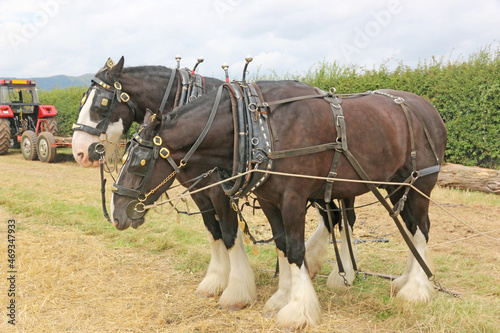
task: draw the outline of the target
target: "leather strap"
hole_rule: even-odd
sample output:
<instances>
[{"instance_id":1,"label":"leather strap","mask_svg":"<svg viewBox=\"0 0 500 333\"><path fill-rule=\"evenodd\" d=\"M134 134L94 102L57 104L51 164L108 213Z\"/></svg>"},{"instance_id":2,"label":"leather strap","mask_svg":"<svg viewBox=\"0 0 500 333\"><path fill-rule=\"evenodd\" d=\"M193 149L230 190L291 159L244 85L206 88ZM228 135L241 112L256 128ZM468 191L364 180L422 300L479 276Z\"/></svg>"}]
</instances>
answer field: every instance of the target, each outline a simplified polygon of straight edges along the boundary
<instances>
[{"instance_id":1,"label":"leather strap","mask_svg":"<svg viewBox=\"0 0 500 333\"><path fill-rule=\"evenodd\" d=\"M273 159L277 159L289 157L293 157L311 154L322 152L328 150L337 149L341 148L341 144L336 142L330 142L332 143L327 143L314 146L294 149L289 150L275 151L268 154L268 158Z\"/></svg>"},{"instance_id":2,"label":"leather strap","mask_svg":"<svg viewBox=\"0 0 500 333\"><path fill-rule=\"evenodd\" d=\"M214 104L208 120L205 126L200 135L196 141L181 161L181 165L186 164L202 142L208 133L212 125L218 109L222 95L223 90L225 85L221 85L218 89Z\"/></svg>"},{"instance_id":3,"label":"leather strap","mask_svg":"<svg viewBox=\"0 0 500 333\"><path fill-rule=\"evenodd\" d=\"M165 107L173 85L173 83L175 79L177 70L176 68L172 68L170 78L166 90L159 108L160 113L163 113L163 111Z\"/></svg>"},{"instance_id":4,"label":"leather strap","mask_svg":"<svg viewBox=\"0 0 500 333\"><path fill-rule=\"evenodd\" d=\"M357 274L358 270L352 247L351 239L350 235L350 231L349 229L350 227L347 215L347 213L344 198L338 201L340 201L340 206L342 213L342 218L344 222L345 234L346 235L345 240L347 244L353 268L353 269Z\"/></svg>"}]
</instances>

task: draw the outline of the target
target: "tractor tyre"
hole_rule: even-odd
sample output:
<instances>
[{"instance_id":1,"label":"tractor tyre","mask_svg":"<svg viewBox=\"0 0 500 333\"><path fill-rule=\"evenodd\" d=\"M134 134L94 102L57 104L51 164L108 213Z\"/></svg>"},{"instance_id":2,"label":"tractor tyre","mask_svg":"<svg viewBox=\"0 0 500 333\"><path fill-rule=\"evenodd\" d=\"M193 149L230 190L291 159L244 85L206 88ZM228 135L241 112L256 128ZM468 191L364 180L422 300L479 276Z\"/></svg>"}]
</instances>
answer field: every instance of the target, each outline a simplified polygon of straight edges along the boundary
<instances>
[{"instance_id":1,"label":"tractor tyre","mask_svg":"<svg viewBox=\"0 0 500 333\"><path fill-rule=\"evenodd\" d=\"M56 144L56 140L51 132L43 132L39 134L37 141L37 148L38 156L39 160L43 162L50 163L54 162L57 154L55 144Z\"/></svg>"},{"instance_id":2,"label":"tractor tyre","mask_svg":"<svg viewBox=\"0 0 500 333\"><path fill-rule=\"evenodd\" d=\"M7 154L11 143L10 123L8 119L0 119L0 155L3 155Z\"/></svg>"},{"instance_id":3,"label":"tractor tyre","mask_svg":"<svg viewBox=\"0 0 500 333\"><path fill-rule=\"evenodd\" d=\"M54 136L59 134L59 130L58 126L57 119L56 117L51 117L47 118L47 124L49 128L49 132L51 132Z\"/></svg>"},{"instance_id":4,"label":"tractor tyre","mask_svg":"<svg viewBox=\"0 0 500 333\"><path fill-rule=\"evenodd\" d=\"M21 151L23 155L26 160L32 160L32 161L37 159L37 137L34 131L25 131L22 136L21 141Z\"/></svg>"}]
</instances>

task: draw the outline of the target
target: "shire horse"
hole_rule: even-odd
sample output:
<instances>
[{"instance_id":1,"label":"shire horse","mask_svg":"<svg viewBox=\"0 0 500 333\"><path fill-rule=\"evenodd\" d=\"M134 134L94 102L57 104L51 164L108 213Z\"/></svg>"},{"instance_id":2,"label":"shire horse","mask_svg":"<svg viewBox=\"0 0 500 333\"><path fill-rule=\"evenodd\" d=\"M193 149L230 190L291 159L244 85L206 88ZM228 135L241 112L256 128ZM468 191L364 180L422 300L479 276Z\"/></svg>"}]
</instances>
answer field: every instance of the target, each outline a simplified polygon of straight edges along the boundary
<instances>
[{"instance_id":1,"label":"shire horse","mask_svg":"<svg viewBox=\"0 0 500 333\"><path fill-rule=\"evenodd\" d=\"M317 325L320 321L320 305L311 281L304 235L306 205L309 200L350 199L376 188L371 183L334 181L325 177L335 170L335 176L340 179L402 182L409 181L414 188L389 184L384 185L395 207L388 209L396 221L400 214L412 245L405 271L392 285L397 295L410 301L426 301L431 298L434 288L425 269L431 263L426 253L430 224L428 214L430 194L437 181L437 173L445 151L447 138L444 123L438 112L428 101L411 93L391 90L376 91L343 98L300 98L319 94L317 90L305 84L294 81L257 81L262 103L251 108L267 115L273 139L272 146L263 161L272 160L272 167L263 170L267 178L252 190L270 223L277 249L280 270L278 291L265 303L264 313L275 314L279 325L295 328ZM246 134L237 128L237 122L234 118L234 89L226 85L163 117L158 113L147 114L142 130L131 139L124 164L114 185L111 206L112 218L118 230L142 224L149 205L171 186L175 178L190 179L214 168L218 169L220 175L237 175L238 137ZM225 220L225 229L232 239L239 239L237 220ZM301 154L306 147L333 147ZM242 256L242 250L229 250L230 256ZM280 152L292 152L292 155L278 157ZM325 183L330 183L330 192L325 191ZM219 186L210 188L207 192L218 191ZM147 161L142 167L138 162L143 159ZM233 289L228 292L241 293L241 290ZM333 110L342 107L343 114ZM322 242L325 237L318 237L317 241Z\"/></svg>"},{"instance_id":2,"label":"shire horse","mask_svg":"<svg viewBox=\"0 0 500 333\"><path fill-rule=\"evenodd\" d=\"M78 121L74 126L75 130L72 143L74 159L83 167L99 167L99 154L94 153L97 144L104 144L106 157L119 140L122 134L126 133L134 122L142 123L147 109L158 110L162 103L171 80L171 75L177 71L161 66L145 66L124 68L124 60L122 56L116 65L110 59L96 74L92 84L84 95L81 102ZM253 274L241 240L241 236L237 237L233 226L237 224L237 214L230 206L229 199L219 187L206 192L201 192L191 196L202 213L203 222L207 229L207 235L211 248L211 260L205 277L198 286L196 293L203 297L213 297L222 293L219 303L221 307L227 309L241 308L256 301L256 289ZM325 243L328 239L328 230L320 219L318 231L313 239L323 238L323 242L312 241L309 253L313 255L310 261L315 270L311 275L319 270L327 254ZM172 81L172 88L165 98L165 113L171 112L182 94L181 78L177 74ZM204 89L208 92L212 91L222 84L220 79L204 77ZM200 182L194 189L219 181L214 173ZM177 178L181 183L192 178L192 173L184 173ZM135 228L143 223L143 219L136 219L130 225ZM115 223L116 227L121 230L129 226L122 223ZM128 97L128 103L119 96L125 92ZM116 86L120 88L117 94L113 96ZM335 222L340 219L336 215Z\"/></svg>"}]
</instances>

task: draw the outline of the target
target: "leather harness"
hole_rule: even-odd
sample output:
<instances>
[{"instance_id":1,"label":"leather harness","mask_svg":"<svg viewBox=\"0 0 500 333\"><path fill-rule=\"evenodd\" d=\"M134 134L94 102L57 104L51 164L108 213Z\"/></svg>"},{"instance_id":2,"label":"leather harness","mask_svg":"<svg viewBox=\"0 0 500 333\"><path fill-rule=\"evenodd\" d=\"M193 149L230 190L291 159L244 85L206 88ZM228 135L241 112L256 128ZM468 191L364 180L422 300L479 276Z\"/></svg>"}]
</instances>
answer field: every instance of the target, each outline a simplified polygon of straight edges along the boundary
<instances>
[{"instance_id":1,"label":"leather harness","mask_svg":"<svg viewBox=\"0 0 500 333\"><path fill-rule=\"evenodd\" d=\"M256 83L233 82L225 84L230 93L233 113L235 142L234 147L234 152L233 175L254 169L265 170L271 170L272 166L272 160L267 157L272 151L272 144L271 137L267 123L267 111L264 107L260 106L263 100L260 90ZM234 199L244 196L252 192L268 178L268 174L264 173L249 173L247 176L238 178L233 181L223 183L223 188L226 194L230 196ZM231 176L226 170L218 169L220 179L225 179Z\"/></svg>"},{"instance_id":2,"label":"leather harness","mask_svg":"<svg viewBox=\"0 0 500 333\"><path fill-rule=\"evenodd\" d=\"M260 105L269 108L269 106L287 103L308 98L317 98L322 97L330 104L334 117L335 126L337 131L337 138L335 142L318 145L310 147L274 152L268 155L268 159L275 159L288 157L305 155L327 150L335 150L333 161L327 177L324 199L328 206L327 211L332 237L334 237L330 206L332 186L338 165L340 154L344 154L357 173L363 180L372 181L357 160L348 149L346 133L346 125L341 104L343 100L332 92L320 95L304 96L267 103ZM403 98L394 96L384 92L378 91L370 91L362 94L357 94L357 96L362 96L373 94L384 96L391 99L396 103L400 105L406 117L410 134L410 138L411 152L409 157L412 164L412 172L405 182L412 184L417 178L436 173L440 171L440 162L428 130L420 114L413 109ZM406 232L398 217L404 206L410 186L406 187L405 192L394 208L390 206L374 184L370 183L366 183L367 187L372 191L377 198L388 211L395 223L412 253L430 280L433 276L432 272L416 249ZM424 131L427 140L436 159L436 165L419 170L416 169L416 154L413 130L409 111L410 109L419 121ZM337 258L340 259L335 239L333 241ZM343 272L342 263L338 260L339 266L339 272ZM346 233L348 237L348 226L347 221L345 221ZM349 248L352 260L353 258L352 248ZM347 95L347 97L353 97L356 95ZM353 267L356 267L353 259ZM347 220L345 214L343 219Z\"/></svg>"},{"instance_id":3,"label":"leather harness","mask_svg":"<svg viewBox=\"0 0 500 333\"><path fill-rule=\"evenodd\" d=\"M363 180L372 181L348 148L346 132L346 126L342 106L342 99L333 92L326 93L321 91L315 95L302 96L275 101L268 103L264 102L259 88L255 83L247 85L245 81L224 84L219 89L208 122L197 140L177 167L169 155L167 160L173 165L174 171L167 179L175 176L179 169L187 164L188 160L199 146L210 129L219 105L223 88L229 89L232 105L235 137L234 152L233 175L254 169L271 170L273 160L316 153L328 150L335 150L331 167L327 177L324 196L325 202L329 205L331 198L332 185L336 175L340 154L344 154L352 166ZM309 147L279 151L273 151L269 126L273 133L271 106L303 100L312 98L322 98L330 104L333 113L337 136L336 141ZM413 109L403 98L394 96L380 91L370 91L362 94L350 95L343 95L347 98L370 95L379 95L389 98L402 107L409 128L411 152L409 157L412 164L412 172L405 182L412 184L417 178L439 172L440 168L440 162L427 128L420 114ZM390 206L374 184L367 182L367 186L387 210L398 228L413 255L429 278L433 278L432 272L416 249L398 217L404 206L410 187L407 187L404 194L394 208ZM416 117L420 123L436 160L436 165L419 170L416 169L416 154L414 136L410 115L410 110ZM223 185L224 190L233 200L252 192L267 179L267 174L260 172L256 173L252 172L235 180ZM115 184L115 193L138 198L138 192L131 193L126 189L119 187ZM331 233L334 238L331 209L327 209ZM220 178L224 180L230 176L227 170L218 170ZM339 272L343 272L338 250L334 239L335 250L339 265ZM349 247L353 268L357 271L352 251L352 247ZM150 178L154 163L150 163L148 174L145 178ZM348 237L348 222L344 213L346 233ZM139 204L144 208L143 199ZM138 211L136 202L134 210Z\"/></svg>"}]
</instances>

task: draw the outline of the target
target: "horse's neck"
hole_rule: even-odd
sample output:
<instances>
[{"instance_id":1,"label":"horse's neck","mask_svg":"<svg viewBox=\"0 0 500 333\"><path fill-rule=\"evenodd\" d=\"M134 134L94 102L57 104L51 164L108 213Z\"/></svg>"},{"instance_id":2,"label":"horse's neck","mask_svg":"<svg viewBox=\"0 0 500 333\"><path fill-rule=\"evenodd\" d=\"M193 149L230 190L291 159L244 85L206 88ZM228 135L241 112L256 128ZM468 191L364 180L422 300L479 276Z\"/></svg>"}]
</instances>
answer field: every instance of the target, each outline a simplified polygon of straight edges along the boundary
<instances>
[{"instance_id":1,"label":"horse's neck","mask_svg":"<svg viewBox=\"0 0 500 333\"><path fill-rule=\"evenodd\" d=\"M171 112L174 106L176 96L180 94L183 87L180 86L179 82L179 78L176 71L166 67L166 76L164 72L163 74L153 78L156 83L149 89L152 90L159 86L163 87L150 95L147 91L148 98L145 99L145 105L140 106L137 114L134 120L139 123L142 123L147 108L149 108L153 111L157 111L160 107L160 106L168 87L172 73L175 75L173 79L172 85L164 111L165 114ZM206 94L214 90L224 82L216 78L204 77ZM152 77L151 75L147 75L143 78L136 78L141 80L146 84Z\"/></svg>"}]
</instances>

